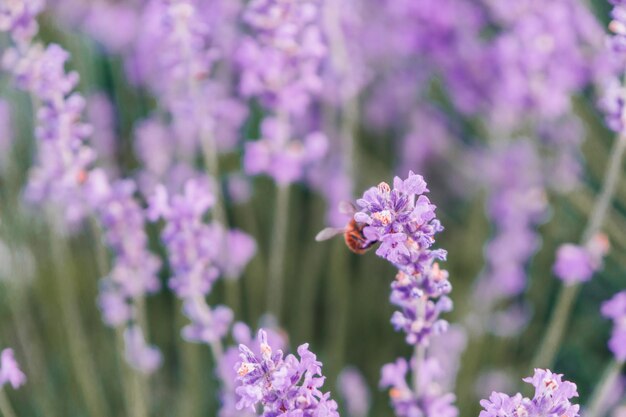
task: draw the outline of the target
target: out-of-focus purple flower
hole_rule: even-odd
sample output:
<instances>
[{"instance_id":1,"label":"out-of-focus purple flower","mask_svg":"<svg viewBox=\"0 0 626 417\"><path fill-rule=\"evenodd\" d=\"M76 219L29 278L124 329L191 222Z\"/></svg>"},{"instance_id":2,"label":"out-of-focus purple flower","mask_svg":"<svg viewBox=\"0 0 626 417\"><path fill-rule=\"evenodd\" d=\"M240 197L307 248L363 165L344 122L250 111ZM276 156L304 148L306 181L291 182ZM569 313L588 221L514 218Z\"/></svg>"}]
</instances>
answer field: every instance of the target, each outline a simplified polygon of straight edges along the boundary
<instances>
[{"instance_id":1,"label":"out-of-focus purple flower","mask_svg":"<svg viewBox=\"0 0 626 417\"><path fill-rule=\"evenodd\" d=\"M118 170L116 165L117 141L116 139L115 110L109 98L103 93L97 93L88 97L86 110L87 112L87 118L93 127L90 143L93 147L98 157L98 161L100 166L105 168L108 174L113 178Z\"/></svg>"},{"instance_id":2,"label":"out-of-focus purple flower","mask_svg":"<svg viewBox=\"0 0 626 417\"><path fill-rule=\"evenodd\" d=\"M81 22L81 26L85 32L99 42L109 51L113 53L118 53L123 52L129 48L136 36L138 25L138 13L135 7L131 4L121 3L95 2L89 5L86 15ZM111 30L114 26L115 30Z\"/></svg>"},{"instance_id":3,"label":"out-of-focus purple flower","mask_svg":"<svg viewBox=\"0 0 626 417\"><path fill-rule=\"evenodd\" d=\"M622 291L614 295L610 300L603 303L601 309L602 315L613 320L614 325L611 338L608 345L610 349L618 361L626 361L626 291Z\"/></svg>"},{"instance_id":4,"label":"out-of-focus purple flower","mask_svg":"<svg viewBox=\"0 0 626 417\"><path fill-rule=\"evenodd\" d=\"M244 174L239 173L229 175L226 179L226 193L229 199L233 202L237 204L241 204L245 203L251 199L252 193L252 187L248 178Z\"/></svg>"},{"instance_id":5,"label":"out-of-focus purple flower","mask_svg":"<svg viewBox=\"0 0 626 417\"><path fill-rule=\"evenodd\" d=\"M600 25L586 6L576 1L562 0L552 2L548 5L540 1L533 0L517 2L515 7L504 7L502 2L496 0L487 2L503 29L490 45L489 59L493 64L494 72L489 93L489 111L495 124L505 127L518 126L520 114L555 119L570 110L570 96L594 80L597 66L604 65L604 34Z\"/></svg>"},{"instance_id":6,"label":"out-of-focus purple flower","mask_svg":"<svg viewBox=\"0 0 626 417\"><path fill-rule=\"evenodd\" d=\"M625 120L626 89L619 80L614 78L606 82L602 96L599 102L599 106L604 113L607 126L616 132L620 133L624 132L626 127Z\"/></svg>"},{"instance_id":7,"label":"out-of-focus purple flower","mask_svg":"<svg viewBox=\"0 0 626 417\"><path fill-rule=\"evenodd\" d=\"M36 34L38 30L38 26L36 20L37 15L43 10L45 4L44 0L6 0L0 6L0 32L6 32L10 33L14 40L18 43L28 43Z\"/></svg>"},{"instance_id":8,"label":"out-of-focus purple flower","mask_svg":"<svg viewBox=\"0 0 626 417\"><path fill-rule=\"evenodd\" d=\"M214 64L227 53L220 49L223 40L218 38L233 17L232 2L213 2L206 4L192 0L154 0L146 3L142 14L139 35L134 56L134 65L129 64L141 83L146 85L159 97L159 103L171 116L171 130L174 140L169 146L175 148L180 157L190 163L198 150L208 142L214 142L218 151L228 152L234 149L238 141L238 131L247 115L247 107L231 94L229 82L226 77L221 84L216 78ZM228 63L219 62L227 68Z\"/></svg>"},{"instance_id":9,"label":"out-of-focus purple flower","mask_svg":"<svg viewBox=\"0 0 626 417\"><path fill-rule=\"evenodd\" d=\"M15 389L16 389L26 383L26 375L21 371L19 366L14 357L13 349L7 348L0 353L0 389L2 389L4 385L8 383Z\"/></svg>"},{"instance_id":10,"label":"out-of-focus purple flower","mask_svg":"<svg viewBox=\"0 0 626 417\"><path fill-rule=\"evenodd\" d=\"M612 20L609 25L609 29L613 34L609 43L611 48L614 52L622 54L622 53L626 52L626 6L623 2L610 0L614 7L611 12L611 16Z\"/></svg>"},{"instance_id":11,"label":"out-of-focus purple flower","mask_svg":"<svg viewBox=\"0 0 626 417\"><path fill-rule=\"evenodd\" d=\"M106 246L111 250L113 257L113 265L107 276L102 277L98 302L106 324L115 327L126 326L124 339L126 352L125 356L130 365L141 372L150 373L160 366L161 355L157 348L147 345L143 336L142 329L136 324L137 318L136 304L144 297L161 289L158 274L161 264L160 259L148 250L148 238L145 228L145 217L144 210L134 198L135 184L129 180L119 180L111 184L102 169L90 171L86 180L85 197L103 229Z\"/></svg>"},{"instance_id":12,"label":"out-of-focus purple flower","mask_svg":"<svg viewBox=\"0 0 626 417\"><path fill-rule=\"evenodd\" d=\"M489 370L482 372L479 376L475 385L475 389L476 395L480 398L488 397L493 391L500 390L505 392L514 390L516 385L510 374L503 370L500 369L496 370Z\"/></svg>"},{"instance_id":13,"label":"out-of-focus purple flower","mask_svg":"<svg viewBox=\"0 0 626 417\"><path fill-rule=\"evenodd\" d=\"M401 153L401 159L399 172L405 172L412 170L419 172L424 172L429 161L437 161L451 145L451 133L443 114L435 108L427 106L421 106L416 108L411 116L411 128L404 140L403 147Z\"/></svg>"},{"instance_id":14,"label":"out-of-focus purple flower","mask_svg":"<svg viewBox=\"0 0 626 417\"><path fill-rule=\"evenodd\" d=\"M445 392L438 383L438 379L442 376L442 371L437 360L433 358L424 360L419 367L420 372L417 376L417 393L407 384L407 376L409 365L405 359L400 358L394 363L386 364L382 369L380 388L390 388L389 393L391 402L398 417L411 417L415 416L434 417L458 417L458 410L454 405L455 398L454 394Z\"/></svg>"},{"instance_id":15,"label":"out-of-focus purple flower","mask_svg":"<svg viewBox=\"0 0 626 417\"><path fill-rule=\"evenodd\" d=\"M363 376L355 367L346 367L340 373L337 381L339 393L343 398L347 412L349 417L366 417L369 412L371 404L371 397L369 389Z\"/></svg>"},{"instance_id":16,"label":"out-of-focus purple flower","mask_svg":"<svg viewBox=\"0 0 626 417\"><path fill-rule=\"evenodd\" d=\"M570 244L562 244L557 251L556 261L553 267L553 271L558 278L569 284L589 281L602 265L602 259L608 250L608 238L604 235L597 235L585 246Z\"/></svg>"},{"instance_id":17,"label":"out-of-focus purple flower","mask_svg":"<svg viewBox=\"0 0 626 417\"><path fill-rule=\"evenodd\" d=\"M128 180L123 180L109 184L103 171L94 169L89 175L87 190L89 200L98 216L104 232L107 246L114 252L114 264L106 280L111 281L124 297L134 299L156 291L161 287L157 275L161 265L158 258L148 251L148 237L145 231L145 220L144 211L133 197L135 186L133 182Z\"/></svg>"},{"instance_id":18,"label":"out-of-focus purple flower","mask_svg":"<svg viewBox=\"0 0 626 417\"><path fill-rule=\"evenodd\" d=\"M524 381L534 386L535 392L532 399L523 397L519 393L513 396L497 392L493 392L488 400L482 400L480 403L484 410L480 413L479 417L521 416L538 417L549 415L555 415L567 417L579 417L579 406L571 404L570 399L578 396L576 384L562 380L562 375L553 373L549 370L536 369L533 377L525 378Z\"/></svg>"},{"instance_id":19,"label":"out-of-focus purple flower","mask_svg":"<svg viewBox=\"0 0 626 417\"><path fill-rule=\"evenodd\" d=\"M153 372L159 368L162 362L162 356L160 350L147 344L142 331L141 328L135 325L132 325L124 330L125 353L125 357L128 363L134 368L142 373L149 374Z\"/></svg>"},{"instance_id":20,"label":"out-of-focus purple flower","mask_svg":"<svg viewBox=\"0 0 626 417\"><path fill-rule=\"evenodd\" d=\"M223 255L216 259L218 267L224 276L231 279L237 278L242 274L244 269L252 258L256 253L256 241L249 234L237 229L232 229L227 231L220 225L215 222L212 226L217 239L224 245L223 251Z\"/></svg>"},{"instance_id":21,"label":"out-of-focus purple flower","mask_svg":"<svg viewBox=\"0 0 626 417\"><path fill-rule=\"evenodd\" d=\"M289 138L289 128L284 121L274 118L268 118L263 121L261 128L263 137L256 141L246 143L243 163L245 172L250 175L266 174L273 178L278 184L287 185L302 180L307 170L316 164L325 156L328 146L328 140L325 135L320 132L313 132L306 135L302 141Z\"/></svg>"},{"instance_id":22,"label":"out-of-focus purple flower","mask_svg":"<svg viewBox=\"0 0 626 417\"><path fill-rule=\"evenodd\" d=\"M173 275L169 281L169 285L183 301L184 314L191 320L191 324L183 328L183 337L190 341L212 344L224 337L233 318L232 310L224 306L218 306L214 309L207 305L205 298L220 275L237 278L256 251L256 244L250 236L238 230L225 230L223 226L217 223L207 224L202 220L215 201L208 178L202 177L189 180L185 185L183 193L170 198L164 185L158 186L150 200L148 215L153 222L163 217L166 224L161 236L167 248L169 262Z\"/></svg>"},{"instance_id":23,"label":"out-of-focus purple flower","mask_svg":"<svg viewBox=\"0 0 626 417\"><path fill-rule=\"evenodd\" d=\"M309 103L312 95L321 93L322 81L319 74L322 62L327 52L320 25L321 13L321 1L317 0L298 1L254 0L247 5L243 18L252 31L252 35L243 39L237 53L237 57L241 71L240 90L244 96L258 96L266 106L281 113L302 114Z\"/></svg>"},{"instance_id":24,"label":"out-of-focus purple flower","mask_svg":"<svg viewBox=\"0 0 626 417\"><path fill-rule=\"evenodd\" d=\"M298 347L298 354L300 359L291 354L284 357L282 350L274 350L268 343L267 335L264 330L260 330L258 336L260 355L256 354L244 344L240 344L240 361L236 365L238 376L237 380L242 384L235 391L240 398L237 404L238 409L252 409L261 402L263 408L262 416L269 417L281 414L298 415L305 417L338 417L337 406L336 402L330 399L330 393L324 393L320 390L324 382L324 378L321 374L321 362L317 361L316 355L309 351L307 343Z\"/></svg>"},{"instance_id":25,"label":"out-of-focus purple flower","mask_svg":"<svg viewBox=\"0 0 626 417\"><path fill-rule=\"evenodd\" d=\"M184 194L170 198L165 188L160 186L150 200L149 217L153 221L162 216L166 221L166 226L162 233L162 238L168 250L170 267L173 273L169 283L170 287L182 298L207 295L219 275L219 271L213 262L219 250L219 243L212 239L213 235L209 226L203 223L202 219L206 212L214 203L215 199L206 180L189 180L185 186Z\"/></svg>"},{"instance_id":26,"label":"out-of-focus purple flower","mask_svg":"<svg viewBox=\"0 0 626 417\"><path fill-rule=\"evenodd\" d=\"M435 358L442 370L438 382L445 391L454 392L456 379L461 363L461 357L466 348L468 339L466 331L461 325L450 325L445 333L432 337L427 354L429 358Z\"/></svg>"},{"instance_id":27,"label":"out-of-focus purple flower","mask_svg":"<svg viewBox=\"0 0 626 417\"><path fill-rule=\"evenodd\" d=\"M31 169L30 176L25 193L28 200L37 203L49 202L62 207L68 224L76 224L84 215L85 209L81 189L90 165L95 159L95 152L83 142L92 132L91 126L81 122L81 115L86 101L77 93L71 93L79 78L75 72L65 73L64 64L69 58L69 54L59 46L53 44L44 49L42 45L36 44L7 50L3 58L3 65L11 72L18 87L27 91L38 99L36 137L38 141L37 162Z\"/></svg>"},{"instance_id":28,"label":"out-of-focus purple flower","mask_svg":"<svg viewBox=\"0 0 626 417\"><path fill-rule=\"evenodd\" d=\"M186 316L190 319L191 323L183 328L182 333L183 338L189 341L210 344L221 340L226 334L233 319L233 313L230 308L223 306L218 306L214 309L207 305L205 301L198 297L190 297L184 302L183 309Z\"/></svg>"},{"instance_id":29,"label":"out-of-focus purple flower","mask_svg":"<svg viewBox=\"0 0 626 417\"><path fill-rule=\"evenodd\" d=\"M525 288L527 279L526 264L538 247L539 241L535 228L545 219L547 208L547 200L545 194L541 160L535 147L529 140L519 140L500 147L489 150L476 161L477 167L484 175L490 194L488 198L488 215L495 225L495 234L485 248L486 267L477 283L474 295L483 309L488 309L499 301L520 294Z\"/></svg>"}]
</instances>

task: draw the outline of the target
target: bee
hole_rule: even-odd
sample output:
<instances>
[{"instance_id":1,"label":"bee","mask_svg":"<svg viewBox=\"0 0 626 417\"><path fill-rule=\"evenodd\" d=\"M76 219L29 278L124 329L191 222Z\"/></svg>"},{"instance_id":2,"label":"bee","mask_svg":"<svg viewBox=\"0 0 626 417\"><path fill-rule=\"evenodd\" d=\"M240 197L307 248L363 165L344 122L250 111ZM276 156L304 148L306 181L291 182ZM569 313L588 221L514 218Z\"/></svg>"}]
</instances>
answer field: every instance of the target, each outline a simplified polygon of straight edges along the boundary
<instances>
[{"instance_id":1,"label":"bee","mask_svg":"<svg viewBox=\"0 0 626 417\"><path fill-rule=\"evenodd\" d=\"M359 254L363 254L373 247L377 242L368 240L364 235L363 230L366 224L357 222L353 217L356 210L353 204L346 202L340 202L339 211L343 214L351 215L351 218L347 225L343 228L325 228L316 235L315 240L318 241L324 241L342 234L347 247L354 253Z\"/></svg>"}]
</instances>

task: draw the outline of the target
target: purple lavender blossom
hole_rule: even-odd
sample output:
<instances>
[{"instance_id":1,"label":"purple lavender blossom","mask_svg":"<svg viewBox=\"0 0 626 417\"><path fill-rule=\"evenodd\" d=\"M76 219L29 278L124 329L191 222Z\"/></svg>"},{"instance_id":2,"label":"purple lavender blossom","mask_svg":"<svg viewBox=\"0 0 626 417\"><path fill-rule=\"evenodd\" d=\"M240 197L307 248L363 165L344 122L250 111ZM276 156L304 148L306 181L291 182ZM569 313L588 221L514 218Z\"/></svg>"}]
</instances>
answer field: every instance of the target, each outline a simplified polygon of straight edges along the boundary
<instances>
[{"instance_id":1,"label":"purple lavender blossom","mask_svg":"<svg viewBox=\"0 0 626 417\"><path fill-rule=\"evenodd\" d=\"M140 327L136 325L131 325L124 330L125 355L126 361L137 370L145 374L150 374L159 368L162 362L162 354L158 349L146 343L143 333Z\"/></svg>"},{"instance_id":2,"label":"purple lavender blossom","mask_svg":"<svg viewBox=\"0 0 626 417\"><path fill-rule=\"evenodd\" d=\"M458 410L453 404L455 400L454 394L444 392L437 380L443 376L442 370L435 358L427 359L419 366L420 371L417 377L417 389L413 390L407 383L407 374L410 366L404 358L398 358L395 363L386 364L382 369L380 388L390 388L389 395L397 417L411 417L415 416L434 417L458 417Z\"/></svg>"},{"instance_id":3,"label":"purple lavender blossom","mask_svg":"<svg viewBox=\"0 0 626 417\"><path fill-rule=\"evenodd\" d=\"M205 224L203 218L216 201L208 178L202 177L187 181L183 193L170 198L164 186L159 186L151 198L148 213L149 218L154 221L163 218L166 224L162 234L162 239L168 251L169 264L173 274L169 281L169 286L183 301L184 314L192 321L182 330L183 337L190 341L212 344L222 339L227 332L233 317L232 311L226 306L209 307L205 299L216 280L221 276L238 277L256 251L256 244L250 236L238 230L226 230L218 223Z\"/></svg>"},{"instance_id":4,"label":"purple lavender blossom","mask_svg":"<svg viewBox=\"0 0 626 417\"><path fill-rule=\"evenodd\" d=\"M490 193L488 200L488 214L495 226L495 234L485 247L485 256L487 265L476 286L475 297L485 309L501 300L520 294L526 286L526 264L538 247L539 241L535 228L544 220L547 208L547 204L541 172L541 161L534 145L529 140L518 140L487 152L479 158L480 170L485 173Z\"/></svg>"},{"instance_id":5,"label":"purple lavender blossom","mask_svg":"<svg viewBox=\"0 0 626 417\"><path fill-rule=\"evenodd\" d=\"M239 380L237 372L237 364L240 359L239 354L239 350L237 346L230 346L224 353L220 359L216 370L221 382L220 398L221 400L221 407L219 411L219 417L250 417L257 414L249 409L239 410L236 406L240 398L236 393L237 388L243 383ZM236 344L242 344L249 345L256 355L261 355L259 338L253 338L250 331L249 327L243 323L239 322L233 325L232 332L233 338ZM275 349L285 349L287 340L285 335L270 329L266 330L269 345L274 346Z\"/></svg>"},{"instance_id":6,"label":"purple lavender blossom","mask_svg":"<svg viewBox=\"0 0 626 417\"><path fill-rule=\"evenodd\" d=\"M1 390L8 382L15 390L26 383L26 377L22 371L14 357L13 349L7 348L0 353L0 388Z\"/></svg>"},{"instance_id":7,"label":"purple lavender blossom","mask_svg":"<svg viewBox=\"0 0 626 417\"><path fill-rule=\"evenodd\" d=\"M267 335L264 330L259 330L258 338L261 355L257 355L244 344L239 345L240 355L240 361L236 366L238 378L242 385L235 389L240 398L237 404L238 409L253 409L258 403L262 405L262 416L269 417L281 414L298 415L306 417L338 417L337 406L336 402L330 399L330 393L323 393L321 389L325 378L321 375L321 364L313 353L309 351L307 343L298 347L298 354L300 359L291 354L284 357L282 350L274 351L268 343Z\"/></svg>"},{"instance_id":8,"label":"purple lavender blossom","mask_svg":"<svg viewBox=\"0 0 626 417\"><path fill-rule=\"evenodd\" d=\"M622 291L614 295L610 300L603 303L601 309L602 314L604 317L612 319L614 323L612 334L608 344L610 349L615 356L616 360L622 362L626 361L626 291Z\"/></svg>"},{"instance_id":9,"label":"purple lavender blossom","mask_svg":"<svg viewBox=\"0 0 626 417\"><path fill-rule=\"evenodd\" d=\"M18 87L34 95L40 102L37 112L37 122L36 135L38 142L37 162L31 170L28 184L25 193L28 200L36 203L51 202L64 208L66 219L71 225L82 219L85 210L80 191L91 163L95 160L95 153L83 142L93 129L80 121L85 101L78 93L71 93L79 77L75 72L65 73L64 64L69 58L69 54L58 45L51 45L44 49L40 44L19 48L13 48L4 53L3 65L11 72Z\"/></svg>"},{"instance_id":10,"label":"purple lavender blossom","mask_svg":"<svg viewBox=\"0 0 626 417\"><path fill-rule=\"evenodd\" d=\"M560 279L569 284L589 281L592 277L594 273L598 271L602 264L602 259L608 250L608 240L605 235L599 234L590 240L586 247L572 244L562 244L557 251L557 257L553 269L556 276Z\"/></svg>"},{"instance_id":11,"label":"purple lavender blossom","mask_svg":"<svg viewBox=\"0 0 626 417\"><path fill-rule=\"evenodd\" d=\"M395 176L392 189L387 183L382 183L366 191L361 199L357 200L357 205L362 209L353 216L356 221L367 225L364 229L364 236L371 241L381 241L376 253L390 262L395 266L408 274L417 274L432 263L433 259L445 259L446 252L442 250L429 250L433 243L435 234L444 229L436 218L435 207L424 194L428 191L425 180L411 171L405 181Z\"/></svg>"},{"instance_id":12,"label":"purple lavender blossom","mask_svg":"<svg viewBox=\"0 0 626 417\"><path fill-rule=\"evenodd\" d=\"M44 0L16 0L12 1L4 1L0 7L0 32L9 32L15 41L21 44L28 43L34 37L38 30L38 26L36 21L36 17L42 10L44 6Z\"/></svg>"},{"instance_id":13,"label":"purple lavender blossom","mask_svg":"<svg viewBox=\"0 0 626 417\"><path fill-rule=\"evenodd\" d=\"M281 113L302 114L311 100L311 95L321 93L322 81L319 74L322 62L327 52L320 25L321 1L317 0L296 1L254 0L247 5L243 18L252 31L254 36L247 37L242 41L237 54L241 72L240 90L244 96L258 96L266 106Z\"/></svg>"},{"instance_id":14,"label":"purple lavender blossom","mask_svg":"<svg viewBox=\"0 0 626 417\"><path fill-rule=\"evenodd\" d=\"M246 143L243 163L245 172L250 175L266 174L273 178L277 184L287 185L302 180L307 170L316 164L325 156L328 146L328 140L325 135L320 132L313 132L306 135L302 141L289 139L289 127L282 121L277 118L266 118L263 122L261 127L263 137L256 141Z\"/></svg>"},{"instance_id":15,"label":"purple lavender blossom","mask_svg":"<svg viewBox=\"0 0 626 417\"><path fill-rule=\"evenodd\" d=\"M183 308L184 314L190 319L191 323L184 327L182 331L182 335L185 340L192 342L211 344L221 340L226 335L234 317L232 310L225 306L218 306L212 310L201 297L189 297L184 303Z\"/></svg>"},{"instance_id":16,"label":"purple lavender blossom","mask_svg":"<svg viewBox=\"0 0 626 417\"><path fill-rule=\"evenodd\" d=\"M345 367L339 375L337 383L339 391L344 400L347 413L349 417L366 417L369 412L371 404L371 397L369 389L363 376L355 367Z\"/></svg>"},{"instance_id":17,"label":"purple lavender blossom","mask_svg":"<svg viewBox=\"0 0 626 417\"><path fill-rule=\"evenodd\" d=\"M519 393L513 396L497 392L493 392L488 400L483 400L479 403L484 409L478 417L497 417L505 415L522 415L530 417L537 417L549 415L555 415L567 417L579 417L579 406L571 404L570 399L578 396L576 384L562 380L562 375L553 373L549 370L535 369L534 377L524 378L524 381L534 386L535 392L532 399L523 397Z\"/></svg>"},{"instance_id":18,"label":"purple lavender blossom","mask_svg":"<svg viewBox=\"0 0 626 417\"><path fill-rule=\"evenodd\" d=\"M93 132L90 139L90 143L93 147L98 157L98 164L105 169L110 177L114 178L118 173L118 169L116 161L117 147L115 110L112 103L106 94L99 92L88 97L86 109L87 113L87 118L93 127Z\"/></svg>"},{"instance_id":19,"label":"purple lavender blossom","mask_svg":"<svg viewBox=\"0 0 626 417\"><path fill-rule=\"evenodd\" d=\"M626 128L625 120L626 89L618 79L614 78L609 80L605 83L604 90L602 97L599 102L599 106L604 113L607 126L614 131L620 133L624 132Z\"/></svg>"}]
</instances>

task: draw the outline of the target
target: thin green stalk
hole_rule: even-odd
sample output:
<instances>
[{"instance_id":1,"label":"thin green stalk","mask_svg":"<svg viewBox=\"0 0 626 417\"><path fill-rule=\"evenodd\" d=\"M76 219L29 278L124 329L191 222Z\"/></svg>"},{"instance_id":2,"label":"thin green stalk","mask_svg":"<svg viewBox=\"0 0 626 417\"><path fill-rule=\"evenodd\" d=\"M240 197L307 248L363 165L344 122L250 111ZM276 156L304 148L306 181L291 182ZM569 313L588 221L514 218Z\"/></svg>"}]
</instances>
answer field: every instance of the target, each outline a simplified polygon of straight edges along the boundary
<instances>
[{"instance_id":1,"label":"thin green stalk","mask_svg":"<svg viewBox=\"0 0 626 417\"><path fill-rule=\"evenodd\" d=\"M570 314L575 302L580 288L580 284L562 286L557 300L557 304L551 317L546 332L535 357L532 362L533 367L546 368L551 366L557 353L567 326ZM626 135L619 135L610 151L610 158L601 192L597 198L591 215L582 236L581 243L584 247L599 232L605 220L607 212L618 184L622 166L622 161L626 148Z\"/></svg>"},{"instance_id":2,"label":"thin green stalk","mask_svg":"<svg viewBox=\"0 0 626 417\"><path fill-rule=\"evenodd\" d=\"M0 413L1 413L3 417L17 417L16 414L11 405L8 397L3 389L0 389Z\"/></svg>"},{"instance_id":3,"label":"thin green stalk","mask_svg":"<svg viewBox=\"0 0 626 417\"><path fill-rule=\"evenodd\" d=\"M122 359L121 370L122 388L125 400L126 414L130 417L147 417L148 390L143 387L144 383L143 377L128 365L123 357ZM95 218L91 217L90 223L96 254L96 263L99 276L104 277L108 272L108 254L103 242L103 234ZM145 305L142 297L135 305L137 312L140 325L144 331L144 336L148 339L146 323ZM120 328L116 328L117 352L123 356L124 346L123 330Z\"/></svg>"},{"instance_id":4,"label":"thin green stalk","mask_svg":"<svg viewBox=\"0 0 626 417\"><path fill-rule=\"evenodd\" d=\"M274 315L279 322L281 317L282 312L284 277L285 252L286 250L289 216L289 203L290 185L278 185L277 190L276 206L274 210L274 220L269 263L267 298L267 310Z\"/></svg>"},{"instance_id":5,"label":"thin green stalk","mask_svg":"<svg viewBox=\"0 0 626 417\"><path fill-rule=\"evenodd\" d=\"M145 391L143 381L143 377L128 365L123 358L121 362L122 374L122 387L126 409L126 414L130 417L144 417L148 416L147 404L145 398ZM124 337L122 328L116 328L115 330L118 352L124 352Z\"/></svg>"},{"instance_id":6,"label":"thin green stalk","mask_svg":"<svg viewBox=\"0 0 626 417\"><path fill-rule=\"evenodd\" d=\"M85 332L81 318L80 310L77 303L78 297L77 289L73 281L76 277L66 240L53 234L53 239L51 243L52 249L53 264L56 274L56 281L58 288L58 295L60 299L61 312L65 328L67 332L67 344L72 358L71 362L73 370L90 416L95 417L104 417L110 415L99 380L97 376L96 367L91 355L92 351L88 345Z\"/></svg>"},{"instance_id":7,"label":"thin green stalk","mask_svg":"<svg viewBox=\"0 0 626 417\"><path fill-rule=\"evenodd\" d=\"M588 405L585 417L602 417L601 412L606 402L607 397L614 386L621 372L624 362L620 362L614 359L607 367L600 381L596 386Z\"/></svg>"}]
</instances>

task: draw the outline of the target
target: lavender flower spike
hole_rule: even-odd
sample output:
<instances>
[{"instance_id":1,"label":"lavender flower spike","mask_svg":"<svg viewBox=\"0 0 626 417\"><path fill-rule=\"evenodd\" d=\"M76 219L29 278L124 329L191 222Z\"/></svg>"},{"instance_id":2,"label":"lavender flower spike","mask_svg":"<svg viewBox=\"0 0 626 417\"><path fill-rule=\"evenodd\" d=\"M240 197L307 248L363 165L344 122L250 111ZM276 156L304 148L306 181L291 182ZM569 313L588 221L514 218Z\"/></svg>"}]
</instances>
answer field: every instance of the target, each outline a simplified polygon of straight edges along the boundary
<instances>
[{"instance_id":1,"label":"lavender flower spike","mask_svg":"<svg viewBox=\"0 0 626 417\"><path fill-rule=\"evenodd\" d=\"M273 417L279 415L285 415L307 417L339 417L336 402L330 399L330 393L324 393L320 390L324 382L324 378L321 374L321 362L317 361L316 355L309 351L307 343L298 347L298 353L300 360L291 354L284 357L281 350L274 351L268 343L267 335L264 330L259 330L258 337L261 355L256 355L248 346L241 344L239 348L241 361L237 363L236 368L239 375L237 379L242 385L237 388L236 392L240 397L237 409L249 408L253 409L258 404L262 404L262 417Z\"/></svg>"},{"instance_id":2,"label":"lavender flower spike","mask_svg":"<svg viewBox=\"0 0 626 417\"><path fill-rule=\"evenodd\" d=\"M398 177L394 178L393 189L385 182L380 183L377 187L373 187L366 191L357 203L361 210L355 214L354 218L357 222L366 224L364 231L365 237L371 241L381 241L376 253L390 262L399 269L409 274L413 274L423 271L425 266L429 264L432 259L445 259L446 252L442 250L429 251L429 249L434 242L434 236L443 229L435 214L435 207L424 194L428 192L427 185L422 176L417 175L410 171L407 179L403 180Z\"/></svg>"},{"instance_id":3,"label":"lavender flower spike","mask_svg":"<svg viewBox=\"0 0 626 417\"><path fill-rule=\"evenodd\" d=\"M613 296L610 300L603 303L601 309L602 315L613 320L614 322L614 326L611 338L609 341L609 347L615 356L616 360L620 362L626 361L626 291L621 291Z\"/></svg>"},{"instance_id":4,"label":"lavender flower spike","mask_svg":"<svg viewBox=\"0 0 626 417\"><path fill-rule=\"evenodd\" d=\"M493 392L488 400L483 400L479 403L485 408L478 417L524 416L531 417L553 416L566 417L579 417L579 406L571 404L570 399L578 396L576 384L562 380L562 375L553 373L549 370L535 369L534 375L523 380L535 387L535 393L532 399L523 397L518 393L512 397L503 393Z\"/></svg>"},{"instance_id":5,"label":"lavender flower spike","mask_svg":"<svg viewBox=\"0 0 626 417\"><path fill-rule=\"evenodd\" d=\"M7 348L0 353L0 389L2 389L4 385L8 383L15 389L16 389L23 385L26 381L26 377L20 369L18 364L14 357L13 349Z\"/></svg>"}]
</instances>

